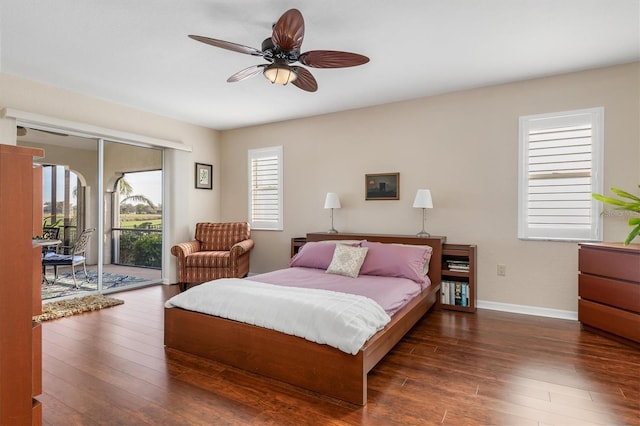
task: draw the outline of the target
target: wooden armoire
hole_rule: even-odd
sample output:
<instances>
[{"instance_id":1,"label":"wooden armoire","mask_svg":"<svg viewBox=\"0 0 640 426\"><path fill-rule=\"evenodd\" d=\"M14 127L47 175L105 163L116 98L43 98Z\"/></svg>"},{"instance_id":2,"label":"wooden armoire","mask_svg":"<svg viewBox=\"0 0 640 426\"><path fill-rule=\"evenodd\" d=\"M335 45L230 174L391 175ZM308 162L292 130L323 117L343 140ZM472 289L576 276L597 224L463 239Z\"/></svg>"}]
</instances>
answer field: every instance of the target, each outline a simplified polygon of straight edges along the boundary
<instances>
[{"instance_id":1,"label":"wooden armoire","mask_svg":"<svg viewBox=\"0 0 640 426\"><path fill-rule=\"evenodd\" d=\"M40 324L34 324L31 318L41 312L41 248L33 244L32 237L42 233L42 173L40 167L34 167L34 158L43 156L44 150L0 144L0 363L0 425L42 425L42 406L35 397L42 393L42 333Z\"/></svg>"}]
</instances>

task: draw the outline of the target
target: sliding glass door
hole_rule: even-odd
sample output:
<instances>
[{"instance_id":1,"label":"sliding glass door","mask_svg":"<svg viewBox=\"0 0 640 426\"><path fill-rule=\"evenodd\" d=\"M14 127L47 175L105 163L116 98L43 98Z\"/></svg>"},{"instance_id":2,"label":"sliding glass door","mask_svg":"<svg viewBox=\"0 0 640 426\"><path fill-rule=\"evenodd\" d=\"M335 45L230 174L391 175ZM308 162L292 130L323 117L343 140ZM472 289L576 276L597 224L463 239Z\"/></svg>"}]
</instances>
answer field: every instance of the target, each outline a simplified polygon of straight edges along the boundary
<instances>
[{"instance_id":1,"label":"sliding glass door","mask_svg":"<svg viewBox=\"0 0 640 426\"><path fill-rule=\"evenodd\" d=\"M27 128L18 139L18 145L44 148L45 156L37 161L43 166L43 233L53 230L58 244L49 247L43 255L72 256L75 243L83 230L93 228L87 250L80 254L86 261L77 265L43 268L43 299L120 291L127 288L161 282L162 272L162 229L163 209L162 194L163 166L163 149L106 141L96 138L74 136L61 133Z\"/></svg>"}]
</instances>

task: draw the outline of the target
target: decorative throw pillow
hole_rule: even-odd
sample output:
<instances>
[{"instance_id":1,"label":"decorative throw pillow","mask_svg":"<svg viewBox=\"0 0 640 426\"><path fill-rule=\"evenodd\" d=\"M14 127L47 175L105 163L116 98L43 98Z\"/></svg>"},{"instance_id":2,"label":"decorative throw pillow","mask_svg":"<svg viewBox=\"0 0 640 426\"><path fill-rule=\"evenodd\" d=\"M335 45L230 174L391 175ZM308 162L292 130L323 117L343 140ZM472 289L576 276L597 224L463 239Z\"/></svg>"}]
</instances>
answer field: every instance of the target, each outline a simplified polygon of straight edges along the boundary
<instances>
[{"instance_id":1,"label":"decorative throw pillow","mask_svg":"<svg viewBox=\"0 0 640 426\"><path fill-rule=\"evenodd\" d=\"M360 273L364 275L371 275L406 278L414 281L419 284L423 284L427 282L425 276L425 264L428 265L432 252L432 248L428 246L415 246L388 244L366 241L362 246L369 249L367 256L361 268Z\"/></svg>"},{"instance_id":2,"label":"decorative throw pillow","mask_svg":"<svg viewBox=\"0 0 640 426\"><path fill-rule=\"evenodd\" d=\"M336 274L356 278L365 259L368 249L365 247L355 247L343 245L336 245L332 260L326 271L328 273Z\"/></svg>"}]
</instances>

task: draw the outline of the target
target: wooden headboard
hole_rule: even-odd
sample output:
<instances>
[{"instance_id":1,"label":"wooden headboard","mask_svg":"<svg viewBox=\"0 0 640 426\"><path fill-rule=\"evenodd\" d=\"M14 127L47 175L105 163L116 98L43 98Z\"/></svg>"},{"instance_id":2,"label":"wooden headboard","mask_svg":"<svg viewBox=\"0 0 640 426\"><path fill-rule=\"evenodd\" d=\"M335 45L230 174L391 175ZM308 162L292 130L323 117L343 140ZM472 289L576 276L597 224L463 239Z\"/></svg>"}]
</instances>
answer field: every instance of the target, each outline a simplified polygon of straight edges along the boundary
<instances>
[{"instance_id":1,"label":"wooden headboard","mask_svg":"<svg viewBox=\"0 0 640 426\"><path fill-rule=\"evenodd\" d=\"M344 233L334 233L318 232L316 233L308 233L306 237L306 241L313 242L328 240L365 240L373 242L406 244L415 245L426 245L431 246L433 250L429 266L429 271L428 275L432 283L438 285L441 283L442 271L442 249L447 237L438 236L426 237L426 238L404 235L376 234Z\"/></svg>"}]
</instances>

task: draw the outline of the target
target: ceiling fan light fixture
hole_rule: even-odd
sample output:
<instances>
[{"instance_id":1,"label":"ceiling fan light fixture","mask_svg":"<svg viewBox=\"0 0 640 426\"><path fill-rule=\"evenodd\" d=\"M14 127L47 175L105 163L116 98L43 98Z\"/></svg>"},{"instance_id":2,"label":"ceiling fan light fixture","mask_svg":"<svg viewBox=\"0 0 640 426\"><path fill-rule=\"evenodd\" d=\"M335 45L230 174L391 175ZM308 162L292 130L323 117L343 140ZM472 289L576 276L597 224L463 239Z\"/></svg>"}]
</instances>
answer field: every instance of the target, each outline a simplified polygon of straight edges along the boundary
<instances>
[{"instance_id":1,"label":"ceiling fan light fixture","mask_svg":"<svg viewBox=\"0 0 640 426\"><path fill-rule=\"evenodd\" d=\"M270 81L274 84L286 85L287 83L292 82L297 79L297 75L289 66L282 64L272 64L267 66L263 72L264 76Z\"/></svg>"}]
</instances>

